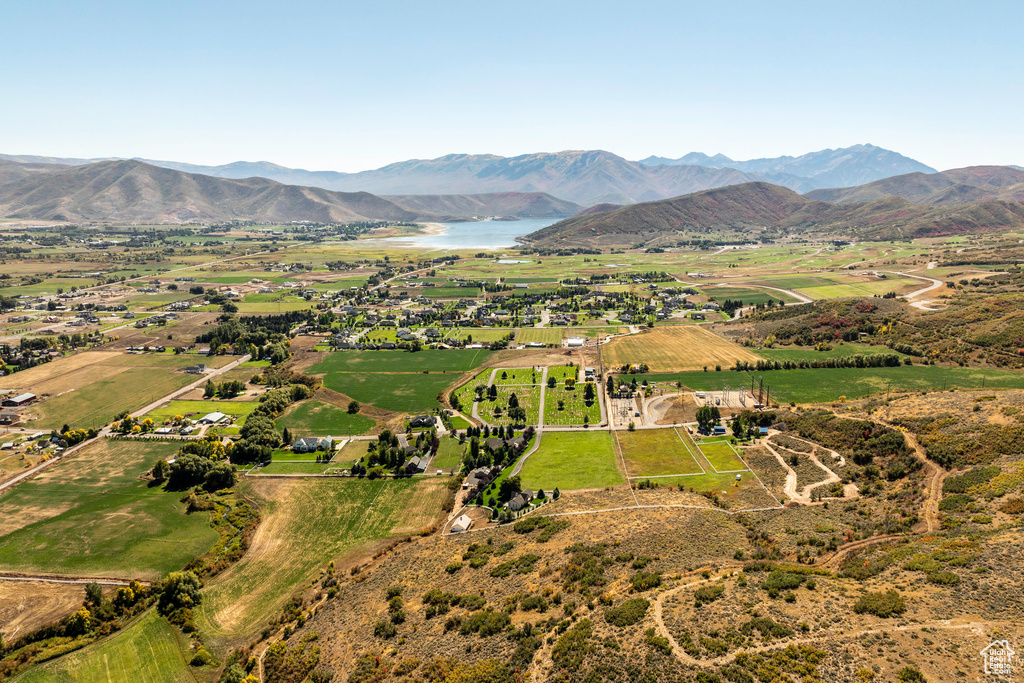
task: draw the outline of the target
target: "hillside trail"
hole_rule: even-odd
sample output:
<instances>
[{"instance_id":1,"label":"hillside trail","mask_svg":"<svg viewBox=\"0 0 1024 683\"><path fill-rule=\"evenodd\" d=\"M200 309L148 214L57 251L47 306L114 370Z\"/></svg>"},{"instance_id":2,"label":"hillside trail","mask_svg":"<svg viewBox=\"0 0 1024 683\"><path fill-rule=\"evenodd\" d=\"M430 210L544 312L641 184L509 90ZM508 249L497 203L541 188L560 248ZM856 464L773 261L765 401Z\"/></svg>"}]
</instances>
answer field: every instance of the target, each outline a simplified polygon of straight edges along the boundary
<instances>
[{"instance_id":1,"label":"hillside trail","mask_svg":"<svg viewBox=\"0 0 1024 683\"><path fill-rule=\"evenodd\" d=\"M798 481L796 472L785 460L781 454L765 439L763 447L776 458L779 463L787 472L784 488L785 495L792 501L807 506L822 505L826 500L813 501L811 496L814 489L840 482L842 478L818 459L813 453L807 455L811 462L826 473L826 479L804 486L802 490L798 490ZM844 488L845 497L856 497L857 493L856 485ZM835 459L840 460L841 456L834 451L830 451Z\"/></svg>"},{"instance_id":2,"label":"hillside trail","mask_svg":"<svg viewBox=\"0 0 1024 683\"><path fill-rule=\"evenodd\" d=\"M661 593L654 601L653 615L659 635L667 639L674 655L683 664L705 668L719 667L733 662L740 653L753 654L786 648L792 645L812 644L828 637L841 637L846 640L883 633L914 631L926 629L968 629L979 634L984 633L986 628L992 629L992 622L960 621L951 619L926 621L903 625L831 631L801 638L788 638L750 648L743 648L717 658L698 659L683 650L669 630L664 620L664 609L663 605L665 598L687 589L709 584L727 577L740 567L736 566L727 571L708 578L690 582ZM531 671L538 674L537 667L532 667Z\"/></svg>"},{"instance_id":3,"label":"hillside trail","mask_svg":"<svg viewBox=\"0 0 1024 683\"><path fill-rule=\"evenodd\" d=\"M930 533L937 531L941 528L941 522L939 516L939 503L941 499L944 480L951 473L928 458L926 450L920 443L914 433L904 428L881 419L876 419L876 421L890 428L898 431L902 434L907 445L914 450L926 473L925 496L921 512L923 526L919 524L919 531Z\"/></svg>"}]
</instances>

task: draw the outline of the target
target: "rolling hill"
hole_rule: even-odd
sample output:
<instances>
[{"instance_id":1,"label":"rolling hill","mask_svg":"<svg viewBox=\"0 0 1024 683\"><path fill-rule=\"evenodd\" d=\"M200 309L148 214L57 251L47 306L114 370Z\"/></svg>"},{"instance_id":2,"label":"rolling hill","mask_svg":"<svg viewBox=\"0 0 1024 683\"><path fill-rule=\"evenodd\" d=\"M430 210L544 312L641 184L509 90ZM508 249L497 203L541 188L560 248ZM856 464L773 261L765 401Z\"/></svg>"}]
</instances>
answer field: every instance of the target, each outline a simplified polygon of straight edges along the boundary
<instances>
[{"instance_id":1,"label":"rolling hill","mask_svg":"<svg viewBox=\"0 0 1024 683\"><path fill-rule=\"evenodd\" d=\"M840 203L872 201L883 197L898 196L919 204L936 205L952 205L989 200L1024 201L1024 171L1010 166L976 166L933 173L913 173L900 175L853 187L815 190L806 194L809 198Z\"/></svg>"},{"instance_id":2,"label":"rolling hill","mask_svg":"<svg viewBox=\"0 0 1024 683\"><path fill-rule=\"evenodd\" d=\"M650 246L672 246L697 240L774 238L790 234L800 234L867 239L892 239L969 233L979 231L1024 227L1024 204L1000 201L986 201L950 207L921 206L900 197L888 197L865 203L836 204L808 198L784 187L758 182L704 191L672 199L638 204L610 211L573 217L526 236L522 241L541 247L579 246L623 247Z\"/></svg>"},{"instance_id":3,"label":"rolling hill","mask_svg":"<svg viewBox=\"0 0 1024 683\"><path fill-rule=\"evenodd\" d=\"M696 165L713 168L732 168L746 173L759 174L775 183L801 191L830 187L843 187L862 184L899 174L916 173L934 173L935 169L895 152L869 144L862 144L845 148L821 150L795 157L789 156L738 161L721 154L710 156L700 153L691 153L677 159L670 159L663 157L649 157L639 162L646 165ZM805 182L806 187L797 187L794 178Z\"/></svg>"},{"instance_id":4,"label":"rolling hill","mask_svg":"<svg viewBox=\"0 0 1024 683\"><path fill-rule=\"evenodd\" d=\"M261 178L234 180L180 172L131 160L122 160L67 167L51 166L55 170L23 169L15 168L7 173L0 187L0 215L11 218L81 222L113 222L174 223L190 221L216 221L236 219L276 222L299 220L329 221L386 220L414 220L419 214L368 193L338 193L316 188L292 186Z\"/></svg>"}]
</instances>

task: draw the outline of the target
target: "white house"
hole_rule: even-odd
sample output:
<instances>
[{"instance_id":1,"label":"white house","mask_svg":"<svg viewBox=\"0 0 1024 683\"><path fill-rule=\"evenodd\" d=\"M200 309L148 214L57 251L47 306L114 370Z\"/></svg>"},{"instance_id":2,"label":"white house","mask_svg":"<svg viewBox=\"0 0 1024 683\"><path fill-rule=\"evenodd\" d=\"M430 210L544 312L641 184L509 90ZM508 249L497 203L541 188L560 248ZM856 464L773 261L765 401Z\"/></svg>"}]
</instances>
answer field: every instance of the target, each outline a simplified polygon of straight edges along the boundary
<instances>
[{"instance_id":1,"label":"white house","mask_svg":"<svg viewBox=\"0 0 1024 683\"><path fill-rule=\"evenodd\" d=\"M463 514L454 521L451 527L451 533L460 533L468 531L471 527L474 521L467 515Z\"/></svg>"}]
</instances>

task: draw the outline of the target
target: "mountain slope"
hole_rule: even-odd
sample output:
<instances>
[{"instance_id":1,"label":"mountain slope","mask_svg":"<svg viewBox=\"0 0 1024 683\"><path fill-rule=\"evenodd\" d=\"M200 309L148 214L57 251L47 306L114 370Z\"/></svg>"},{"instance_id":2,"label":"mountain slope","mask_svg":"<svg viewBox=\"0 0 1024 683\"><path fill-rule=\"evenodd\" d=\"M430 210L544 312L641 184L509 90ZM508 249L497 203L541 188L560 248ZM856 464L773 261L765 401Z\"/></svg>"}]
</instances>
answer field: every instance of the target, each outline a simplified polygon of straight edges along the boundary
<instances>
[{"instance_id":1,"label":"mountain slope","mask_svg":"<svg viewBox=\"0 0 1024 683\"><path fill-rule=\"evenodd\" d=\"M339 193L316 188L292 186L261 178L230 180L160 168L137 161L101 162L23 176L0 185L0 214L7 217L84 222L154 222L215 221L237 219L277 222L300 220L328 221L385 220L413 220L417 214L369 193Z\"/></svg>"},{"instance_id":2,"label":"mountain slope","mask_svg":"<svg viewBox=\"0 0 1024 683\"><path fill-rule=\"evenodd\" d=\"M362 189L379 194L450 194L506 192L543 192L583 205L605 202L630 203L663 198L709 188L759 179L731 169L711 169L699 167L647 167L603 151L566 151L506 157L491 155L451 155L429 160L412 160L389 165L379 169L349 175L331 184L334 189Z\"/></svg>"},{"instance_id":3,"label":"mountain slope","mask_svg":"<svg viewBox=\"0 0 1024 683\"><path fill-rule=\"evenodd\" d=\"M399 206L421 215L435 215L448 220L478 217L513 217L534 218L565 217L574 215L582 209L580 205L562 200L545 193L523 193L510 192L502 193L467 195L395 195L382 197Z\"/></svg>"},{"instance_id":4,"label":"mountain slope","mask_svg":"<svg viewBox=\"0 0 1024 683\"><path fill-rule=\"evenodd\" d=\"M808 198L839 203L862 202L892 196L903 197L915 203L931 205L952 205L987 200L1024 201L1024 170L1006 166L975 166L928 174L914 173L896 176L853 187L816 190L806 194Z\"/></svg>"},{"instance_id":5,"label":"mountain slope","mask_svg":"<svg viewBox=\"0 0 1024 683\"><path fill-rule=\"evenodd\" d=\"M757 239L762 236L776 237L786 234L817 234L831 237L846 236L864 239L889 239L956 234L1024 226L1024 203L988 201L950 207L933 207L916 205L900 197L889 197L866 203L834 204L805 197L785 188L765 183L749 183L741 185L715 189L667 200L638 204L607 212L575 216L529 235L523 240L537 246L553 247L562 246L670 246L694 240L737 239Z\"/></svg>"},{"instance_id":6,"label":"mountain slope","mask_svg":"<svg viewBox=\"0 0 1024 683\"><path fill-rule=\"evenodd\" d=\"M806 189L858 185L894 175L914 172L935 173L934 169L895 152L869 144L837 149L826 149L795 157L787 156L737 161L720 154L713 156L697 153L691 153L678 159L667 159L663 157L650 157L639 162L645 164L683 165L694 164L717 168L731 168L747 173L760 174L769 179L802 178L811 185ZM792 186L791 181L782 184Z\"/></svg>"}]
</instances>

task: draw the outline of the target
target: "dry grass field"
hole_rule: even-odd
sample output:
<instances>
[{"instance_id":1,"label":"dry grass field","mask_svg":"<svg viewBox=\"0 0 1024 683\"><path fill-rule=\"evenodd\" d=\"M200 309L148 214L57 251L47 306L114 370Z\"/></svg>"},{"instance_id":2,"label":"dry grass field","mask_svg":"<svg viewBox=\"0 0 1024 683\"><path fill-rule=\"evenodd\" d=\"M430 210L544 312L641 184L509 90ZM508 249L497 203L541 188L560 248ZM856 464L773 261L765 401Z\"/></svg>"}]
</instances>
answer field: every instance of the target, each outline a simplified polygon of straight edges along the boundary
<instances>
[{"instance_id":1,"label":"dry grass field","mask_svg":"<svg viewBox=\"0 0 1024 683\"><path fill-rule=\"evenodd\" d=\"M76 427L100 427L122 411L135 409L199 378L182 372L181 368L201 361L214 368L223 366L234 359L229 356L201 357L196 355L150 354L131 355L110 351L84 351L0 379L0 389L32 392L40 397L40 401L24 411L27 426L33 428L60 428L64 423Z\"/></svg>"},{"instance_id":2,"label":"dry grass field","mask_svg":"<svg viewBox=\"0 0 1024 683\"><path fill-rule=\"evenodd\" d=\"M757 363L758 357L746 349L713 333L703 326L662 326L640 334L617 338L602 348L602 358L607 368L615 368L628 364L646 363L652 372L668 372L701 370L706 366L709 370L719 365L724 369L733 366L737 360Z\"/></svg>"},{"instance_id":3,"label":"dry grass field","mask_svg":"<svg viewBox=\"0 0 1024 683\"><path fill-rule=\"evenodd\" d=\"M81 606L85 594L83 585L59 584L34 581L0 581L0 635L8 639L16 632L28 632L58 620L74 612Z\"/></svg>"}]
</instances>

